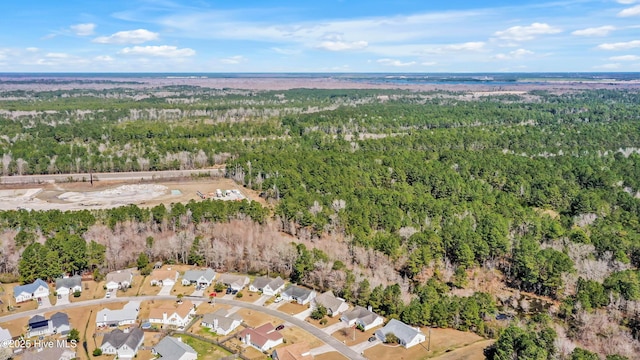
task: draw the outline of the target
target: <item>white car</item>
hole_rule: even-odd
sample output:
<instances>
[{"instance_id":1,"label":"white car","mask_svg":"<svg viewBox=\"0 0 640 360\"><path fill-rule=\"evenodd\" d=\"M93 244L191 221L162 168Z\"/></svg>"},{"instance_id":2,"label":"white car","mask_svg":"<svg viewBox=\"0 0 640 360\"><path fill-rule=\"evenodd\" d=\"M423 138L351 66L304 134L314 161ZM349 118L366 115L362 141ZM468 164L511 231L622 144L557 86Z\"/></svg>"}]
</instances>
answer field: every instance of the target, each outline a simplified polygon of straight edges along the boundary
<instances>
[{"instance_id":1,"label":"white car","mask_svg":"<svg viewBox=\"0 0 640 360\"><path fill-rule=\"evenodd\" d=\"M279 303L280 302L284 300L280 297L277 297L274 301L275 303Z\"/></svg>"},{"instance_id":2,"label":"white car","mask_svg":"<svg viewBox=\"0 0 640 360\"><path fill-rule=\"evenodd\" d=\"M106 298L110 298L111 296L111 292L107 292L106 294Z\"/></svg>"}]
</instances>

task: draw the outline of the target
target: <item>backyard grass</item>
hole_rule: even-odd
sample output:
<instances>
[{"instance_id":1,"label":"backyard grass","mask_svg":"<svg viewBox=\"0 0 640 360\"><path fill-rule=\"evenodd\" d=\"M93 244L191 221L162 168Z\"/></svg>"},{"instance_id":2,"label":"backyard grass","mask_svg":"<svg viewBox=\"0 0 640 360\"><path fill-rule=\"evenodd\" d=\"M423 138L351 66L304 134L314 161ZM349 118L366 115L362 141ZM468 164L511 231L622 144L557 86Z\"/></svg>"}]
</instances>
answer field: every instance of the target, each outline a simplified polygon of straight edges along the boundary
<instances>
[{"instance_id":1,"label":"backyard grass","mask_svg":"<svg viewBox=\"0 0 640 360\"><path fill-rule=\"evenodd\" d=\"M231 353L218 346L209 343L186 335L179 335L178 337L182 338L183 342L187 344L193 348L198 354L198 360L217 360L225 357L231 355Z\"/></svg>"}]
</instances>

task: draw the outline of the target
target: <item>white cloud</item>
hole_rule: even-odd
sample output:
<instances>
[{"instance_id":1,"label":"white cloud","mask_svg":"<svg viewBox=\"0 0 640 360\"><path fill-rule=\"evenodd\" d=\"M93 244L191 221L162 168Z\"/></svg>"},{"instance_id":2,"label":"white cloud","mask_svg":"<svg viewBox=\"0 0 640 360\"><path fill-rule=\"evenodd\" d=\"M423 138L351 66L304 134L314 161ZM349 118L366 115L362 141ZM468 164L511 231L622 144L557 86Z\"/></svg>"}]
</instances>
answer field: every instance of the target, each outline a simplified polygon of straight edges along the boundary
<instances>
[{"instance_id":1,"label":"white cloud","mask_svg":"<svg viewBox=\"0 0 640 360\"><path fill-rule=\"evenodd\" d=\"M608 34L617 29L613 26L600 26L602 27L598 27L588 28L574 31L570 34L577 36L607 36Z\"/></svg>"},{"instance_id":2,"label":"white cloud","mask_svg":"<svg viewBox=\"0 0 640 360\"><path fill-rule=\"evenodd\" d=\"M32 52L37 52L40 50L36 47L27 47L25 50L28 52L34 53Z\"/></svg>"},{"instance_id":3,"label":"white cloud","mask_svg":"<svg viewBox=\"0 0 640 360\"><path fill-rule=\"evenodd\" d=\"M379 59L375 62L386 66L403 67L415 65L417 63L414 61L406 62L402 62L399 60L392 59L386 58L382 58L384 59Z\"/></svg>"},{"instance_id":4,"label":"white cloud","mask_svg":"<svg viewBox=\"0 0 640 360\"><path fill-rule=\"evenodd\" d=\"M484 42L467 42L465 43L450 44L442 46L428 48L423 50L423 53L434 54L441 54L455 52L475 52L484 50L486 43Z\"/></svg>"},{"instance_id":5,"label":"white cloud","mask_svg":"<svg viewBox=\"0 0 640 360\"><path fill-rule=\"evenodd\" d=\"M503 31L498 31L494 33L495 36L502 39L516 41L524 41L531 40L540 35L546 35L560 33L562 30L556 27L551 26L545 23L539 23L535 22L528 26L517 26L511 27Z\"/></svg>"},{"instance_id":6,"label":"white cloud","mask_svg":"<svg viewBox=\"0 0 640 360\"><path fill-rule=\"evenodd\" d=\"M524 49L521 48L510 52L507 54L501 53L494 56L495 59L502 60L509 60L521 58L524 56L528 55L532 55L535 53L534 52Z\"/></svg>"},{"instance_id":7,"label":"white cloud","mask_svg":"<svg viewBox=\"0 0 640 360\"><path fill-rule=\"evenodd\" d=\"M609 43L608 43L601 44L597 47L602 50L625 50L640 47L640 40L632 40L634 41L625 42Z\"/></svg>"},{"instance_id":8,"label":"white cloud","mask_svg":"<svg viewBox=\"0 0 640 360\"><path fill-rule=\"evenodd\" d=\"M640 5L636 5L636 6L631 7L623 10L618 13L619 18L620 17L623 17L640 16Z\"/></svg>"},{"instance_id":9,"label":"white cloud","mask_svg":"<svg viewBox=\"0 0 640 360\"><path fill-rule=\"evenodd\" d=\"M609 60L614 61L638 61L640 60L640 56L636 55L621 55L623 56L618 56L610 57Z\"/></svg>"},{"instance_id":10,"label":"white cloud","mask_svg":"<svg viewBox=\"0 0 640 360\"><path fill-rule=\"evenodd\" d=\"M70 26L70 29L78 36L86 36L93 35L96 27L96 25L92 23L85 23L81 24L78 24Z\"/></svg>"},{"instance_id":11,"label":"white cloud","mask_svg":"<svg viewBox=\"0 0 640 360\"><path fill-rule=\"evenodd\" d=\"M100 55L102 56L97 56L93 59L96 61L103 62L113 62L114 60L115 59L110 56L106 55Z\"/></svg>"},{"instance_id":12,"label":"white cloud","mask_svg":"<svg viewBox=\"0 0 640 360\"><path fill-rule=\"evenodd\" d=\"M635 3L639 0L617 0L618 3L622 4L626 4L626 5Z\"/></svg>"},{"instance_id":13,"label":"white cloud","mask_svg":"<svg viewBox=\"0 0 640 360\"><path fill-rule=\"evenodd\" d=\"M621 65L617 63L607 63L609 64L604 64L596 66L594 66L595 69L612 70L614 70L620 68Z\"/></svg>"},{"instance_id":14,"label":"white cloud","mask_svg":"<svg viewBox=\"0 0 640 360\"><path fill-rule=\"evenodd\" d=\"M163 46L141 46L127 47L118 52L120 53L118 54L129 55L152 56L157 57L166 57L171 58L186 57L195 55L196 53L193 49L189 48L178 48L175 46L161 45Z\"/></svg>"},{"instance_id":15,"label":"white cloud","mask_svg":"<svg viewBox=\"0 0 640 360\"><path fill-rule=\"evenodd\" d=\"M44 56L47 58L52 59L66 59L70 57L69 54L63 53L55 53L51 52L53 53L48 53Z\"/></svg>"},{"instance_id":16,"label":"white cloud","mask_svg":"<svg viewBox=\"0 0 640 360\"><path fill-rule=\"evenodd\" d=\"M318 49L330 51L339 51L360 50L365 48L368 46L368 42L364 41L344 42L346 41L324 41L315 47Z\"/></svg>"},{"instance_id":17,"label":"white cloud","mask_svg":"<svg viewBox=\"0 0 640 360\"><path fill-rule=\"evenodd\" d=\"M150 41L157 40L160 34L149 31L145 29L136 29L138 30L125 31L121 31L113 34L109 36L104 36L96 38L91 42L97 43L104 44L139 44Z\"/></svg>"},{"instance_id":18,"label":"white cloud","mask_svg":"<svg viewBox=\"0 0 640 360\"><path fill-rule=\"evenodd\" d=\"M433 66L437 65L437 62L432 61L430 62L424 62L420 63L420 65L425 66Z\"/></svg>"},{"instance_id":19,"label":"white cloud","mask_svg":"<svg viewBox=\"0 0 640 360\"><path fill-rule=\"evenodd\" d=\"M277 53L284 55L296 55L301 53L301 50L297 49L291 49L285 48L273 47L270 49Z\"/></svg>"},{"instance_id":20,"label":"white cloud","mask_svg":"<svg viewBox=\"0 0 640 360\"><path fill-rule=\"evenodd\" d=\"M224 64L230 64L230 65L243 63L248 61L248 59L243 56L239 55L238 55L230 57L221 59L220 58L220 62Z\"/></svg>"}]
</instances>

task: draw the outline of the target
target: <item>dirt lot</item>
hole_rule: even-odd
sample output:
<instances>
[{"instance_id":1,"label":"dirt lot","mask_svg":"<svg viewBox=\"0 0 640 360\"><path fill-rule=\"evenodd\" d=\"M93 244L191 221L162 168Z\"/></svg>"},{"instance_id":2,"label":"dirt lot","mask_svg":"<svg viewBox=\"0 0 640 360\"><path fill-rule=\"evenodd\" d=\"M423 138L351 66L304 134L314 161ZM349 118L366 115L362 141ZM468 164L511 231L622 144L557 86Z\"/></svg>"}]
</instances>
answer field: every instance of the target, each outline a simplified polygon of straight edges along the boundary
<instances>
[{"instance_id":1,"label":"dirt lot","mask_svg":"<svg viewBox=\"0 0 640 360\"><path fill-rule=\"evenodd\" d=\"M292 315L300 313L308 309L310 305L301 305L297 303L293 302L287 302L282 305L278 307L278 310L286 314L288 314Z\"/></svg>"},{"instance_id":2,"label":"dirt lot","mask_svg":"<svg viewBox=\"0 0 640 360\"><path fill-rule=\"evenodd\" d=\"M178 202L186 203L191 200L202 200L195 192L199 191L206 195L215 193L217 189L239 191L240 195L233 194L227 197L219 198L223 200L234 200L240 198L246 198L266 204L255 192L238 185L230 179L222 178L212 178L200 179L196 178L172 181L145 182L119 181L97 181L92 185L87 182L57 183L50 183L30 185L0 185L0 210L12 210L23 208L38 210L56 209L63 210L103 209L132 204L149 207L162 203L166 205Z\"/></svg>"},{"instance_id":3,"label":"dirt lot","mask_svg":"<svg viewBox=\"0 0 640 360\"><path fill-rule=\"evenodd\" d=\"M430 352L427 351L429 331L426 327L420 330L427 336L427 340L422 344L425 346L418 345L414 346L409 349L406 349L400 346L392 346L381 344L375 346L365 351L365 356L372 360L397 359L425 359L451 352L454 350L464 348L483 340L483 338L473 333L467 332L463 332L451 329L431 329L431 339ZM476 354L476 350L470 350L468 355ZM448 359L460 359L457 356ZM482 354L482 349L479 353Z\"/></svg>"}]
</instances>

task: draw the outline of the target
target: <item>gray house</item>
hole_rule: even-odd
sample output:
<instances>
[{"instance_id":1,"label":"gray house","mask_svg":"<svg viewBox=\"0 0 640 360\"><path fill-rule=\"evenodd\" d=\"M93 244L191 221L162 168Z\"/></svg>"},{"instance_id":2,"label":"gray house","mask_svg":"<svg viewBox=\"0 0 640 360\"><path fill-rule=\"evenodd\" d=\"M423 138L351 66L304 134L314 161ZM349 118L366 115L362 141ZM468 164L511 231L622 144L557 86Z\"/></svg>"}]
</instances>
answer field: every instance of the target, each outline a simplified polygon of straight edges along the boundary
<instances>
[{"instance_id":1,"label":"gray house","mask_svg":"<svg viewBox=\"0 0 640 360\"><path fill-rule=\"evenodd\" d=\"M277 278L261 277L256 277L249 287L249 291L256 292L261 292L265 295L273 296L280 292L284 289L285 282L282 278L278 276Z\"/></svg>"},{"instance_id":2,"label":"gray house","mask_svg":"<svg viewBox=\"0 0 640 360\"><path fill-rule=\"evenodd\" d=\"M384 321L384 319L370 310L359 306L356 306L353 310L346 312L342 315L340 319L345 322L350 326L358 325L362 327L366 331L377 326L381 325Z\"/></svg>"},{"instance_id":3,"label":"gray house","mask_svg":"<svg viewBox=\"0 0 640 360\"><path fill-rule=\"evenodd\" d=\"M383 328L376 331L375 336L384 342L388 334L392 334L396 336L400 344L406 348L409 348L420 343L425 341L426 337L420 330L413 328L398 320L392 318Z\"/></svg>"},{"instance_id":4,"label":"gray house","mask_svg":"<svg viewBox=\"0 0 640 360\"><path fill-rule=\"evenodd\" d=\"M120 329L116 329L109 333L104 335L102 343L100 347L103 353L104 354L115 355L119 358L133 358L142 344L144 339L144 333L140 328L135 328L128 332L124 332Z\"/></svg>"},{"instance_id":5,"label":"gray house","mask_svg":"<svg viewBox=\"0 0 640 360\"><path fill-rule=\"evenodd\" d=\"M152 348L152 353L155 355L160 355L159 359L168 360L196 360L198 355L196 351L190 346L182 342L181 338L177 338L168 336L163 338L159 343Z\"/></svg>"},{"instance_id":6,"label":"gray house","mask_svg":"<svg viewBox=\"0 0 640 360\"><path fill-rule=\"evenodd\" d=\"M63 278L56 279L56 292L60 295L66 296L77 291L82 291L81 280L82 279L80 275L76 275L71 277Z\"/></svg>"},{"instance_id":7,"label":"gray house","mask_svg":"<svg viewBox=\"0 0 640 360\"><path fill-rule=\"evenodd\" d=\"M316 291L293 285L288 286L281 294L280 297L286 301L295 301L299 304L304 305L308 304L316 295Z\"/></svg>"},{"instance_id":8,"label":"gray house","mask_svg":"<svg viewBox=\"0 0 640 360\"><path fill-rule=\"evenodd\" d=\"M189 270L184 273L182 281L182 285L186 286L192 284L200 286L207 287L211 285L215 279L216 273L213 269L207 268L208 269L196 270Z\"/></svg>"},{"instance_id":9,"label":"gray house","mask_svg":"<svg viewBox=\"0 0 640 360\"><path fill-rule=\"evenodd\" d=\"M214 331L219 335L226 335L230 333L239 326L242 322L242 317L236 314L229 314L227 310L223 309L216 310L216 312L204 315L201 322L202 326L209 328Z\"/></svg>"},{"instance_id":10,"label":"gray house","mask_svg":"<svg viewBox=\"0 0 640 360\"><path fill-rule=\"evenodd\" d=\"M222 274L219 279L219 283L220 282L234 290L240 291L249 283L249 279L247 276L241 275L226 274Z\"/></svg>"},{"instance_id":11,"label":"gray house","mask_svg":"<svg viewBox=\"0 0 640 360\"><path fill-rule=\"evenodd\" d=\"M50 320L52 324L55 333L62 335L67 335L71 329L68 315L66 313L58 312L51 316Z\"/></svg>"},{"instance_id":12,"label":"gray house","mask_svg":"<svg viewBox=\"0 0 640 360\"><path fill-rule=\"evenodd\" d=\"M348 310L349 306L344 299L336 297L335 296L332 291L328 291L315 297L314 302L316 306L322 306L326 308L329 316L333 317L342 313L347 310Z\"/></svg>"}]
</instances>

